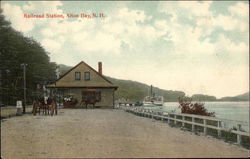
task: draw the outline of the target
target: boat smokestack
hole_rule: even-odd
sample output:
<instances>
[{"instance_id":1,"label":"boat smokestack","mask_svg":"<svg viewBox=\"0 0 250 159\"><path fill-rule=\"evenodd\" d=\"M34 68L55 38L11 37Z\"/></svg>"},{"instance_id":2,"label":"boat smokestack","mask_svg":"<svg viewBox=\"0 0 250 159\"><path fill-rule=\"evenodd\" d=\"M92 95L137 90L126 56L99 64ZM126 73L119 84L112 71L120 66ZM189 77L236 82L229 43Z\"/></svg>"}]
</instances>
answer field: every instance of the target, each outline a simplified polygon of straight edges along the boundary
<instances>
[{"instance_id":1,"label":"boat smokestack","mask_svg":"<svg viewBox=\"0 0 250 159\"><path fill-rule=\"evenodd\" d=\"M102 74L102 62L98 62L98 70L99 74L103 75Z\"/></svg>"}]
</instances>

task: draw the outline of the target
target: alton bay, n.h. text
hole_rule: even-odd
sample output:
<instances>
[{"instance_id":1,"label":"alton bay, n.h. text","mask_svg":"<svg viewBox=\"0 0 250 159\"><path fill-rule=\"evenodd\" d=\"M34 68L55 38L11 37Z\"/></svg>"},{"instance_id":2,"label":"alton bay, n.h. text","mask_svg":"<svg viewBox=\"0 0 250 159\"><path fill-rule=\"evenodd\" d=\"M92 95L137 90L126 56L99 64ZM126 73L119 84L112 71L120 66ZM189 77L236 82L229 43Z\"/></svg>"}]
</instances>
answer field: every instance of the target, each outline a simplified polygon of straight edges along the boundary
<instances>
[{"instance_id":1,"label":"alton bay, n.h. text","mask_svg":"<svg viewBox=\"0 0 250 159\"><path fill-rule=\"evenodd\" d=\"M97 18L104 18L107 16L103 13L93 13L89 14L85 13L75 14L70 13L68 14L48 14L50 13L41 14L25 13L23 15L24 18L35 18L39 19L46 18L59 18L63 19L66 18L84 18L88 19Z\"/></svg>"}]
</instances>

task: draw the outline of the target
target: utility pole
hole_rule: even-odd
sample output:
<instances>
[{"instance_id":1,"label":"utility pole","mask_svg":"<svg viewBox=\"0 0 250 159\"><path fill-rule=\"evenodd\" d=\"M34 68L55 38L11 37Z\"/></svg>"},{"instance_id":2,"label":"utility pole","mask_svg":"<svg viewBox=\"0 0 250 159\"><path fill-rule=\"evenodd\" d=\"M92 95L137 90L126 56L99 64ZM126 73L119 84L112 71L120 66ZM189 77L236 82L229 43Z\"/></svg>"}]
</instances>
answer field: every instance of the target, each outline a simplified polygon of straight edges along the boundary
<instances>
[{"instance_id":1,"label":"utility pole","mask_svg":"<svg viewBox=\"0 0 250 159\"><path fill-rule=\"evenodd\" d=\"M26 68L27 64L23 63L21 65L23 68L23 83L24 81L23 85L24 95L23 110L24 115L26 112Z\"/></svg>"}]
</instances>

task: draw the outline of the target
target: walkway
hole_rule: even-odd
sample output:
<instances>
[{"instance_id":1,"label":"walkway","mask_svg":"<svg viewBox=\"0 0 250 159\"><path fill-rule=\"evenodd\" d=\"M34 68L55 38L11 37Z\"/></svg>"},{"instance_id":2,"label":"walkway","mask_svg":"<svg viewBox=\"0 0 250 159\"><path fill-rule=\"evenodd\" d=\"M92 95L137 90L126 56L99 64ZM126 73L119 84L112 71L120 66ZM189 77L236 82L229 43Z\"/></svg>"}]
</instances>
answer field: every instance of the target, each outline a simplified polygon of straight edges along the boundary
<instances>
[{"instance_id":1,"label":"walkway","mask_svg":"<svg viewBox=\"0 0 250 159\"><path fill-rule=\"evenodd\" d=\"M19 158L79 158L98 158L102 157L109 158L113 157L118 158L128 158L143 157L154 158L159 157L163 158L174 157L182 158L189 157L229 157L245 157L249 156L249 151L236 145L232 145L223 141L210 137L196 135L189 132L182 131L177 128L172 128L165 123L147 118L136 116L130 113L127 113L122 110L110 109L60 109L58 116L35 116L27 115L5 119L1 121L1 154L4 159Z\"/></svg>"}]
</instances>

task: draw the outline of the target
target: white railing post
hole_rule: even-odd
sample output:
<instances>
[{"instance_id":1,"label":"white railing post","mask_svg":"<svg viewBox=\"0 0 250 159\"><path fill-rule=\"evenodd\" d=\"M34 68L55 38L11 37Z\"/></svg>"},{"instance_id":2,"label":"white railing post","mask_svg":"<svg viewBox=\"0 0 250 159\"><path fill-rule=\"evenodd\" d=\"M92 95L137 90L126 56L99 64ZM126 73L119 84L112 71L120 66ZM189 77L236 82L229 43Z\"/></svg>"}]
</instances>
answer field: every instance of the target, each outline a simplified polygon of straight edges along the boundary
<instances>
[{"instance_id":1,"label":"white railing post","mask_svg":"<svg viewBox=\"0 0 250 159\"><path fill-rule=\"evenodd\" d=\"M192 132L196 131L195 130L195 124L194 126L195 119L196 118L192 117Z\"/></svg>"},{"instance_id":2,"label":"white railing post","mask_svg":"<svg viewBox=\"0 0 250 159\"><path fill-rule=\"evenodd\" d=\"M182 116L182 122L183 120L182 125L182 127L185 127L185 121L184 123L185 117L186 116Z\"/></svg>"},{"instance_id":3,"label":"white railing post","mask_svg":"<svg viewBox=\"0 0 250 159\"><path fill-rule=\"evenodd\" d=\"M240 146L242 142L242 140L241 135L239 134L237 134L237 142ZM240 131L241 127L241 125L239 124L237 124L237 131Z\"/></svg>"},{"instance_id":4,"label":"white railing post","mask_svg":"<svg viewBox=\"0 0 250 159\"><path fill-rule=\"evenodd\" d=\"M168 112L167 116L168 120L167 119L169 125L170 123L170 114Z\"/></svg>"},{"instance_id":5,"label":"white railing post","mask_svg":"<svg viewBox=\"0 0 250 159\"><path fill-rule=\"evenodd\" d=\"M204 129L204 135L207 135L207 120L205 119L203 119Z\"/></svg>"}]
</instances>

